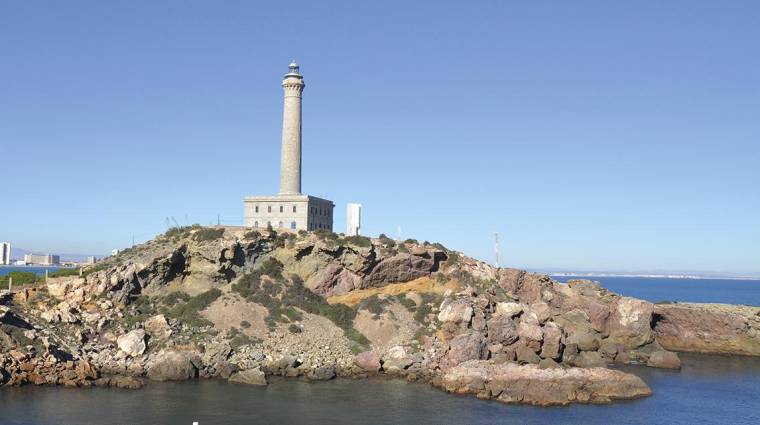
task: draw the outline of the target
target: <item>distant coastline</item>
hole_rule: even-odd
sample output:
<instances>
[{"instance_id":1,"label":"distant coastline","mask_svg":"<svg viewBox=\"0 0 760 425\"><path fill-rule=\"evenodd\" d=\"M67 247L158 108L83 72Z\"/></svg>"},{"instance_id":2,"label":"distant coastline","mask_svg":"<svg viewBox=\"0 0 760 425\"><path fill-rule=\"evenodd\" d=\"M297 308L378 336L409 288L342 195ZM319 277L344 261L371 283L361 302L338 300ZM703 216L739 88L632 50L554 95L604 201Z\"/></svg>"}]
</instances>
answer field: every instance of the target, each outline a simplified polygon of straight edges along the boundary
<instances>
[{"instance_id":1,"label":"distant coastline","mask_svg":"<svg viewBox=\"0 0 760 425\"><path fill-rule=\"evenodd\" d=\"M584 278L599 277L611 277L634 278L671 279L686 279L701 280L705 279L728 280L743 280L760 281L760 277L754 276L736 276L714 275L686 274L649 274L627 273L612 273L590 272L565 272L539 271L551 276L568 277L580 277Z\"/></svg>"}]
</instances>

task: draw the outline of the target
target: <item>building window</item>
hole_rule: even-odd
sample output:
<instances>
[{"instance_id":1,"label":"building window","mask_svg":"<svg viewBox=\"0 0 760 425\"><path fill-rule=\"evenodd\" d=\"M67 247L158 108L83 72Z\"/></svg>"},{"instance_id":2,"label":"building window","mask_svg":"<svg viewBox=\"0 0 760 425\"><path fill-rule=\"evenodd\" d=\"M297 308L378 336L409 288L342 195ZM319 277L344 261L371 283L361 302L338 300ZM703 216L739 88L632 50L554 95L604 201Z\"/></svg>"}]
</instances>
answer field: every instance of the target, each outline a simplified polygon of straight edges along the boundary
<instances>
[{"instance_id":1,"label":"building window","mask_svg":"<svg viewBox=\"0 0 760 425\"><path fill-rule=\"evenodd\" d=\"M258 221L255 221L254 223L254 227L258 227Z\"/></svg>"},{"instance_id":2,"label":"building window","mask_svg":"<svg viewBox=\"0 0 760 425\"><path fill-rule=\"evenodd\" d=\"M272 210L271 206L268 206L268 212L271 213L272 211Z\"/></svg>"},{"instance_id":3,"label":"building window","mask_svg":"<svg viewBox=\"0 0 760 425\"><path fill-rule=\"evenodd\" d=\"M277 227L282 228L283 227L283 223L281 220L279 223L279 226Z\"/></svg>"},{"instance_id":4,"label":"building window","mask_svg":"<svg viewBox=\"0 0 760 425\"><path fill-rule=\"evenodd\" d=\"M293 213L296 213L296 209L297 209L296 205L293 205L292 210Z\"/></svg>"},{"instance_id":5,"label":"building window","mask_svg":"<svg viewBox=\"0 0 760 425\"><path fill-rule=\"evenodd\" d=\"M280 209L280 213L283 213L284 212L284 208L281 204L279 208Z\"/></svg>"},{"instance_id":6,"label":"building window","mask_svg":"<svg viewBox=\"0 0 760 425\"><path fill-rule=\"evenodd\" d=\"M267 227L271 227L271 221L267 221Z\"/></svg>"},{"instance_id":7,"label":"building window","mask_svg":"<svg viewBox=\"0 0 760 425\"><path fill-rule=\"evenodd\" d=\"M292 229L296 229L296 222L294 221L292 221L290 225L291 230Z\"/></svg>"},{"instance_id":8,"label":"building window","mask_svg":"<svg viewBox=\"0 0 760 425\"><path fill-rule=\"evenodd\" d=\"M255 206L255 213L258 213L259 211L259 206Z\"/></svg>"}]
</instances>

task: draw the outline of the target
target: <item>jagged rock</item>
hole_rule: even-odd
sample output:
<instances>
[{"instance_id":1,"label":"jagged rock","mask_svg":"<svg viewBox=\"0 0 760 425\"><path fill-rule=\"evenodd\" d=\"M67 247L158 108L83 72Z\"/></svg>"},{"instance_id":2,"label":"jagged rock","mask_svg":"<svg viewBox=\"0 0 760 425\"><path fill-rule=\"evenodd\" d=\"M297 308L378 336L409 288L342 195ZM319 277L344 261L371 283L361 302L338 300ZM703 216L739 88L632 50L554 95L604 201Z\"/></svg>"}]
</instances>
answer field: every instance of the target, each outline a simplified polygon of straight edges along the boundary
<instances>
[{"instance_id":1,"label":"jagged rock","mask_svg":"<svg viewBox=\"0 0 760 425\"><path fill-rule=\"evenodd\" d=\"M110 377L109 381L108 386L116 388L127 389L139 389L143 387L143 383L140 379L132 377L121 376Z\"/></svg>"},{"instance_id":2,"label":"jagged rock","mask_svg":"<svg viewBox=\"0 0 760 425\"><path fill-rule=\"evenodd\" d=\"M331 366L321 366L308 371L306 375L307 379L314 381L323 381L330 380L336 377L336 372L335 367L330 365Z\"/></svg>"},{"instance_id":3,"label":"jagged rock","mask_svg":"<svg viewBox=\"0 0 760 425\"><path fill-rule=\"evenodd\" d=\"M566 340L566 344L575 344L580 351L594 351L598 350L599 346L599 337L596 335L589 332L582 332L569 335Z\"/></svg>"},{"instance_id":4,"label":"jagged rock","mask_svg":"<svg viewBox=\"0 0 760 425\"><path fill-rule=\"evenodd\" d=\"M419 255L400 253L392 257L386 258L380 261L363 280L362 287L378 287L386 285L390 283L405 282L424 276L428 276L432 272L437 271L438 263L441 258L441 252L434 252L424 251Z\"/></svg>"},{"instance_id":5,"label":"jagged rock","mask_svg":"<svg viewBox=\"0 0 760 425\"><path fill-rule=\"evenodd\" d=\"M599 353L595 351L583 351L573 356L566 362L573 366L585 368L604 367L606 366L606 363Z\"/></svg>"},{"instance_id":6,"label":"jagged rock","mask_svg":"<svg viewBox=\"0 0 760 425\"><path fill-rule=\"evenodd\" d=\"M627 348L633 348L641 346L654 341L654 335L651 329L651 325L653 310L653 304L649 302L632 298L625 297L621 297L611 306L608 324L609 339L614 342L620 343Z\"/></svg>"},{"instance_id":7,"label":"jagged rock","mask_svg":"<svg viewBox=\"0 0 760 425\"><path fill-rule=\"evenodd\" d=\"M197 371L196 367L192 362L188 355L179 351L170 349L160 351L149 363L147 369L147 374L150 379L158 381L177 380L185 380L193 378L197 375Z\"/></svg>"},{"instance_id":8,"label":"jagged rock","mask_svg":"<svg viewBox=\"0 0 760 425\"><path fill-rule=\"evenodd\" d=\"M453 301L445 300L440 307L440 312L438 315L438 320L442 322L462 323L469 324L473 316L474 312L472 307L468 301L464 300L457 300Z\"/></svg>"},{"instance_id":9,"label":"jagged rock","mask_svg":"<svg viewBox=\"0 0 760 425\"><path fill-rule=\"evenodd\" d=\"M503 315L509 317L513 317L519 314L523 311L523 307L521 304L513 302L500 302L496 304L495 312L499 315Z\"/></svg>"},{"instance_id":10,"label":"jagged rock","mask_svg":"<svg viewBox=\"0 0 760 425\"><path fill-rule=\"evenodd\" d=\"M516 355L517 357L517 361L522 364L526 363L537 364L541 361L541 358L536 354L534 349L523 344L520 344L517 349Z\"/></svg>"},{"instance_id":11,"label":"jagged rock","mask_svg":"<svg viewBox=\"0 0 760 425\"><path fill-rule=\"evenodd\" d=\"M681 362L679 357L676 353L663 350L652 352L647 362L647 366L659 368L676 369L681 369Z\"/></svg>"},{"instance_id":12,"label":"jagged rock","mask_svg":"<svg viewBox=\"0 0 760 425\"><path fill-rule=\"evenodd\" d=\"M354 364L356 365L365 371L370 372L378 372L381 368L380 358L378 354L374 351L370 350L371 351L365 351L356 355L353 360Z\"/></svg>"},{"instance_id":13,"label":"jagged rock","mask_svg":"<svg viewBox=\"0 0 760 425\"><path fill-rule=\"evenodd\" d=\"M387 372L395 372L397 373L409 367L413 362L412 358L407 353L406 349L401 346L395 346L388 350L383 357L383 369Z\"/></svg>"},{"instance_id":14,"label":"jagged rock","mask_svg":"<svg viewBox=\"0 0 760 425\"><path fill-rule=\"evenodd\" d=\"M163 314L159 314L151 317L145 321L143 325L145 330L152 338L161 339L165 339L171 336L172 330Z\"/></svg>"},{"instance_id":15,"label":"jagged rock","mask_svg":"<svg viewBox=\"0 0 760 425\"><path fill-rule=\"evenodd\" d=\"M521 340L532 341L536 343L538 348L540 348L540 343L543 339L543 332L537 321L538 320L528 320L527 316L523 316L523 318L517 326L517 332Z\"/></svg>"},{"instance_id":16,"label":"jagged rock","mask_svg":"<svg viewBox=\"0 0 760 425\"><path fill-rule=\"evenodd\" d=\"M482 334L478 332L468 332L454 337L449 343L450 348L446 356L448 366L454 366L467 360L480 359L484 358L485 350L485 344Z\"/></svg>"},{"instance_id":17,"label":"jagged rock","mask_svg":"<svg viewBox=\"0 0 760 425\"><path fill-rule=\"evenodd\" d=\"M474 360L463 363L447 371L439 384L448 392L473 394L483 398L491 398L507 403L521 403L545 406L552 405L564 405L572 403L607 403L616 399L630 399L652 395L649 387L637 376L619 371L602 368L548 368L542 369L537 365L518 365L513 363L495 364L485 361Z\"/></svg>"},{"instance_id":18,"label":"jagged rock","mask_svg":"<svg viewBox=\"0 0 760 425\"><path fill-rule=\"evenodd\" d=\"M136 329L118 337L117 342L119 349L129 356L134 357L141 355L145 352L146 347L145 338L146 334L144 329Z\"/></svg>"},{"instance_id":19,"label":"jagged rock","mask_svg":"<svg viewBox=\"0 0 760 425\"><path fill-rule=\"evenodd\" d=\"M487 321L488 341L492 343L499 343L505 345L510 345L518 339L517 327L514 321L507 315L494 315Z\"/></svg>"},{"instance_id":20,"label":"jagged rock","mask_svg":"<svg viewBox=\"0 0 760 425\"><path fill-rule=\"evenodd\" d=\"M543 343L540 356L545 359L558 359L561 354L562 342L561 344L562 335L562 331L556 323L552 322L547 322L543 328Z\"/></svg>"},{"instance_id":21,"label":"jagged rock","mask_svg":"<svg viewBox=\"0 0 760 425\"><path fill-rule=\"evenodd\" d=\"M539 369L558 368L561 366L551 358L543 358L545 359L541 359L541 360L538 364Z\"/></svg>"},{"instance_id":22,"label":"jagged rock","mask_svg":"<svg viewBox=\"0 0 760 425\"><path fill-rule=\"evenodd\" d=\"M266 386L268 383L265 376L264 372L258 368L254 368L234 373L229 377L228 381L230 382L243 384L252 385Z\"/></svg>"}]
</instances>

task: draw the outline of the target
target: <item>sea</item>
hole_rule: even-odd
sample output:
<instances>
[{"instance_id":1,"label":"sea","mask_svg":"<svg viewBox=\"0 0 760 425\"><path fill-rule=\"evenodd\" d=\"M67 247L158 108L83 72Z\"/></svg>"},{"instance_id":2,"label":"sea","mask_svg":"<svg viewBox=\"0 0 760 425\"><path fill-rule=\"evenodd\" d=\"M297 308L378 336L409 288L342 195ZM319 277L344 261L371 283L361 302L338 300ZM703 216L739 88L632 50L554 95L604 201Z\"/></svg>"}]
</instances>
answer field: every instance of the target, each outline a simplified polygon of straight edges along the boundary
<instances>
[{"instance_id":1,"label":"sea","mask_svg":"<svg viewBox=\"0 0 760 425\"><path fill-rule=\"evenodd\" d=\"M268 387L253 387L208 380L173 383L149 383L142 390L92 389L68 389L56 387L37 387L3 388L0 392L0 424L18 425L161 424L209 425L214 424L477 424L760 424L760 358L687 354L681 353L682 371L652 369L641 366L623 366L624 370L639 375L654 390L651 397L602 405L574 405L562 407L542 407L511 405L464 396L447 394L426 384L386 379L362 380L339 379L327 382L310 383L297 380L274 380ZM605 287L619 293L652 301L733 303L760 306L760 281L747 280L596 277Z\"/></svg>"}]
</instances>

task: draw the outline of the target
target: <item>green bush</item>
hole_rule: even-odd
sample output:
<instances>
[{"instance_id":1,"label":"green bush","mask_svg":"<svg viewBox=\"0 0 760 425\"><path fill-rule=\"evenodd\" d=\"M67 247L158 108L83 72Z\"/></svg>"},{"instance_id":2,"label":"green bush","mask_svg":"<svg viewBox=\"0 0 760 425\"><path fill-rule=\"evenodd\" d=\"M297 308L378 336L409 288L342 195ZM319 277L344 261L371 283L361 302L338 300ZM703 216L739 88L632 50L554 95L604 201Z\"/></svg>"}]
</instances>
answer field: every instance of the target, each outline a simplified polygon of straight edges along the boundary
<instances>
[{"instance_id":1,"label":"green bush","mask_svg":"<svg viewBox=\"0 0 760 425\"><path fill-rule=\"evenodd\" d=\"M189 301L190 297L187 293L180 291L175 291L165 296L163 301L165 305L173 306L179 302L184 302Z\"/></svg>"},{"instance_id":2,"label":"green bush","mask_svg":"<svg viewBox=\"0 0 760 425\"><path fill-rule=\"evenodd\" d=\"M339 236L335 233L327 229L318 229L314 231L314 234L321 239L333 240L337 240Z\"/></svg>"},{"instance_id":3,"label":"green bush","mask_svg":"<svg viewBox=\"0 0 760 425\"><path fill-rule=\"evenodd\" d=\"M396 242L395 241L384 234L380 234L378 239L382 245L384 245L389 248L392 248L396 246Z\"/></svg>"},{"instance_id":4,"label":"green bush","mask_svg":"<svg viewBox=\"0 0 760 425\"><path fill-rule=\"evenodd\" d=\"M80 273L80 268L62 268L50 273L49 272L49 277L59 277L78 276Z\"/></svg>"},{"instance_id":5,"label":"green bush","mask_svg":"<svg viewBox=\"0 0 760 425\"><path fill-rule=\"evenodd\" d=\"M419 244L417 240L409 238L404 241L405 244L413 244L417 245Z\"/></svg>"},{"instance_id":6,"label":"green bush","mask_svg":"<svg viewBox=\"0 0 760 425\"><path fill-rule=\"evenodd\" d=\"M222 238L226 230L222 228L203 228L196 231L193 235L193 240L200 242L215 240Z\"/></svg>"},{"instance_id":7,"label":"green bush","mask_svg":"<svg viewBox=\"0 0 760 425\"><path fill-rule=\"evenodd\" d=\"M176 319L190 326L207 326L212 324L198 314L223 294L219 289L215 288L188 299L185 303L175 305L167 312L168 316Z\"/></svg>"},{"instance_id":8,"label":"green bush","mask_svg":"<svg viewBox=\"0 0 760 425\"><path fill-rule=\"evenodd\" d=\"M283 264L274 258L271 257L264 261L258 270L262 275L266 275L275 280L281 280L283 276L282 277Z\"/></svg>"},{"instance_id":9,"label":"green bush","mask_svg":"<svg viewBox=\"0 0 760 425\"><path fill-rule=\"evenodd\" d=\"M16 285L33 284L42 279L33 272L12 271L5 275L0 277L0 285L3 285L1 289L7 289L9 278L12 278L12 285Z\"/></svg>"},{"instance_id":10,"label":"green bush","mask_svg":"<svg viewBox=\"0 0 760 425\"><path fill-rule=\"evenodd\" d=\"M261 237L261 233L255 230L254 230L246 232L243 236L245 240L246 239L257 239Z\"/></svg>"},{"instance_id":11,"label":"green bush","mask_svg":"<svg viewBox=\"0 0 760 425\"><path fill-rule=\"evenodd\" d=\"M359 235L354 236L348 236L342 239L342 242L353 245L361 247L367 247L371 246L371 239L367 237Z\"/></svg>"},{"instance_id":12,"label":"green bush","mask_svg":"<svg viewBox=\"0 0 760 425\"><path fill-rule=\"evenodd\" d=\"M446 261L447 266L452 266L456 265L459 261L460 260L459 255L455 252L450 252L446 255L448 255L448 257Z\"/></svg>"}]
</instances>

